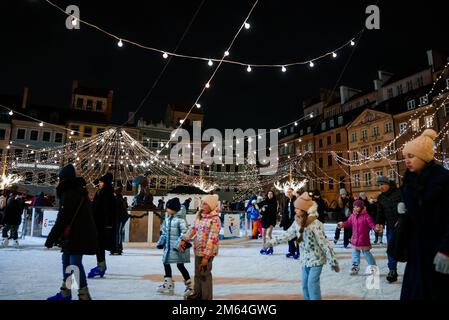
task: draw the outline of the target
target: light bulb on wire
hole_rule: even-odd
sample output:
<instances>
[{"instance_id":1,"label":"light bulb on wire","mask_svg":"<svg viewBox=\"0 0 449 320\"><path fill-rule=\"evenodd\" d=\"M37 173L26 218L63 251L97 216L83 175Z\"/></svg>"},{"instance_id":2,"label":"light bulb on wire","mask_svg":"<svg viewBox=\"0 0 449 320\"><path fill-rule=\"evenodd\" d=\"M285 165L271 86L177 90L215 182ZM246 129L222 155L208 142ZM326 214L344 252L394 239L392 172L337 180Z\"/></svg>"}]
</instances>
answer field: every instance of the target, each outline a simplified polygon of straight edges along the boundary
<instances>
[{"instance_id":1,"label":"light bulb on wire","mask_svg":"<svg viewBox=\"0 0 449 320\"><path fill-rule=\"evenodd\" d=\"M314 65L313 61L310 61L309 65L312 69L313 68L315 64Z\"/></svg>"},{"instance_id":2,"label":"light bulb on wire","mask_svg":"<svg viewBox=\"0 0 449 320\"><path fill-rule=\"evenodd\" d=\"M287 70L285 66L282 66L281 70L282 72L286 72Z\"/></svg>"},{"instance_id":3,"label":"light bulb on wire","mask_svg":"<svg viewBox=\"0 0 449 320\"><path fill-rule=\"evenodd\" d=\"M356 45L355 44L354 40L351 40L350 45L352 46Z\"/></svg>"},{"instance_id":4,"label":"light bulb on wire","mask_svg":"<svg viewBox=\"0 0 449 320\"><path fill-rule=\"evenodd\" d=\"M201 104L197 103L196 102L196 106L198 109L201 108Z\"/></svg>"},{"instance_id":5,"label":"light bulb on wire","mask_svg":"<svg viewBox=\"0 0 449 320\"><path fill-rule=\"evenodd\" d=\"M209 66L213 66L213 61L209 59L208 64Z\"/></svg>"},{"instance_id":6,"label":"light bulb on wire","mask_svg":"<svg viewBox=\"0 0 449 320\"><path fill-rule=\"evenodd\" d=\"M163 54L163 58L166 59L168 58L168 55L165 51Z\"/></svg>"},{"instance_id":7,"label":"light bulb on wire","mask_svg":"<svg viewBox=\"0 0 449 320\"><path fill-rule=\"evenodd\" d=\"M229 56L229 54L230 54L228 50L227 50L224 52L224 56Z\"/></svg>"},{"instance_id":8,"label":"light bulb on wire","mask_svg":"<svg viewBox=\"0 0 449 320\"><path fill-rule=\"evenodd\" d=\"M123 47L123 43L121 39L119 39L119 41L117 45L120 47Z\"/></svg>"},{"instance_id":9,"label":"light bulb on wire","mask_svg":"<svg viewBox=\"0 0 449 320\"><path fill-rule=\"evenodd\" d=\"M43 121L42 123L41 121L39 124L40 127L43 127L44 125Z\"/></svg>"},{"instance_id":10,"label":"light bulb on wire","mask_svg":"<svg viewBox=\"0 0 449 320\"><path fill-rule=\"evenodd\" d=\"M13 115L13 111L11 110L9 113L10 117L11 116Z\"/></svg>"},{"instance_id":11,"label":"light bulb on wire","mask_svg":"<svg viewBox=\"0 0 449 320\"><path fill-rule=\"evenodd\" d=\"M247 72L251 72L252 70L251 66L248 65L247 70Z\"/></svg>"},{"instance_id":12,"label":"light bulb on wire","mask_svg":"<svg viewBox=\"0 0 449 320\"><path fill-rule=\"evenodd\" d=\"M247 22L245 22L244 25L245 29L248 29L246 30L250 29L250 24Z\"/></svg>"},{"instance_id":13,"label":"light bulb on wire","mask_svg":"<svg viewBox=\"0 0 449 320\"><path fill-rule=\"evenodd\" d=\"M334 58L338 57L337 56L337 55L334 51L332 54L333 59Z\"/></svg>"},{"instance_id":14,"label":"light bulb on wire","mask_svg":"<svg viewBox=\"0 0 449 320\"><path fill-rule=\"evenodd\" d=\"M210 88L210 83L208 83L210 82L206 83L205 87L208 88Z\"/></svg>"}]
</instances>

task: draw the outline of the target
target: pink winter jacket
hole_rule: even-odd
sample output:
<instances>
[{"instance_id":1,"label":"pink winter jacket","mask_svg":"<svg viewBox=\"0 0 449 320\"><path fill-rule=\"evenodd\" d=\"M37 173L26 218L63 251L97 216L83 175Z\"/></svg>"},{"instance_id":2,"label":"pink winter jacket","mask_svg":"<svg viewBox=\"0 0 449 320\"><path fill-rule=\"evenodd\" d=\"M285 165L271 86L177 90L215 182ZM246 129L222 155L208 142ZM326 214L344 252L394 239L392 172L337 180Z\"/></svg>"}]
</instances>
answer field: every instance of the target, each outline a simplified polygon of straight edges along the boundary
<instances>
[{"instance_id":1,"label":"pink winter jacket","mask_svg":"<svg viewBox=\"0 0 449 320\"><path fill-rule=\"evenodd\" d=\"M371 249L371 245L369 233L370 229L375 229L375 225L372 219L365 209L358 215L354 212L352 213L347 221L343 223L343 228L348 228L352 227L352 236L351 243L353 248L361 250L366 250Z\"/></svg>"}]
</instances>

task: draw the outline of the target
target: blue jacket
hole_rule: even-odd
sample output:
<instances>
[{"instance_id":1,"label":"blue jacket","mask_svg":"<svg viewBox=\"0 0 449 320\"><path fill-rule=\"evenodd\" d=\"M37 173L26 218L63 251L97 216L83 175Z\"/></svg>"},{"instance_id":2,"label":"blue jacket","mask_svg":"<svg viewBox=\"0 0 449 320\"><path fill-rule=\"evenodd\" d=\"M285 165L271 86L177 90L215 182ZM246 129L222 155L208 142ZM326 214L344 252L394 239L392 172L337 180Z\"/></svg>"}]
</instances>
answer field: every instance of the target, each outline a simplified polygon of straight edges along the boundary
<instances>
[{"instance_id":1,"label":"blue jacket","mask_svg":"<svg viewBox=\"0 0 449 320\"><path fill-rule=\"evenodd\" d=\"M177 249L182 239L182 235L188 231L185 215L186 214L184 205L182 206L180 211L176 214L174 216L166 214L166 215L161 227L162 233L159 240L158 239L157 245L163 245L164 247L163 255L162 259L164 264L181 263L190 263L190 249L187 249L183 252L173 250Z\"/></svg>"},{"instance_id":2,"label":"blue jacket","mask_svg":"<svg viewBox=\"0 0 449 320\"><path fill-rule=\"evenodd\" d=\"M247 214L251 217L249 218L253 221L257 220L260 216L259 210L255 207L257 206L252 206L252 207L248 209Z\"/></svg>"}]
</instances>

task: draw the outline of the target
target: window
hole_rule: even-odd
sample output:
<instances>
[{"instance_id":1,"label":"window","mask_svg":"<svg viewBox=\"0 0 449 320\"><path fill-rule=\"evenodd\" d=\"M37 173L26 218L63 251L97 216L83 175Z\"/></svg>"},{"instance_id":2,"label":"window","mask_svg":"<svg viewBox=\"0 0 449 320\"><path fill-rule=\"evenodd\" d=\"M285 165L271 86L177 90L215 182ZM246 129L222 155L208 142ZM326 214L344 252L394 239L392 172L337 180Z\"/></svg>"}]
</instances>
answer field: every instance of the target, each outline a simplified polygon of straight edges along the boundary
<instances>
[{"instance_id":1,"label":"window","mask_svg":"<svg viewBox=\"0 0 449 320\"><path fill-rule=\"evenodd\" d=\"M375 151L374 158L376 160L380 160L382 155L381 154L381 149L382 149L380 145L378 145L374 147L374 153Z\"/></svg>"},{"instance_id":2,"label":"window","mask_svg":"<svg viewBox=\"0 0 449 320\"><path fill-rule=\"evenodd\" d=\"M365 179L365 186L371 186L371 174L370 172L366 172L364 175Z\"/></svg>"},{"instance_id":3,"label":"window","mask_svg":"<svg viewBox=\"0 0 449 320\"><path fill-rule=\"evenodd\" d=\"M332 118L329 123L330 128L334 128L334 121Z\"/></svg>"},{"instance_id":4,"label":"window","mask_svg":"<svg viewBox=\"0 0 449 320\"><path fill-rule=\"evenodd\" d=\"M71 125L70 127L73 132L74 137L75 136L78 136L80 129L79 125Z\"/></svg>"},{"instance_id":5,"label":"window","mask_svg":"<svg viewBox=\"0 0 449 320\"><path fill-rule=\"evenodd\" d=\"M96 111L103 111L103 101L98 100L97 102L96 100Z\"/></svg>"},{"instance_id":6,"label":"window","mask_svg":"<svg viewBox=\"0 0 449 320\"><path fill-rule=\"evenodd\" d=\"M393 98L393 90L394 89L390 88L387 90L387 97L390 98L388 99Z\"/></svg>"},{"instance_id":7,"label":"window","mask_svg":"<svg viewBox=\"0 0 449 320\"><path fill-rule=\"evenodd\" d=\"M63 138L63 134L61 133L57 133L55 134L55 138L54 142L57 143L62 143Z\"/></svg>"},{"instance_id":8,"label":"window","mask_svg":"<svg viewBox=\"0 0 449 320\"><path fill-rule=\"evenodd\" d=\"M356 187L360 187L360 176L359 174L355 174L354 177L354 186Z\"/></svg>"},{"instance_id":9,"label":"window","mask_svg":"<svg viewBox=\"0 0 449 320\"><path fill-rule=\"evenodd\" d=\"M328 136L327 139L327 144L328 146L332 144L332 136Z\"/></svg>"},{"instance_id":10,"label":"window","mask_svg":"<svg viewBox=\"0 0 449 320\"><path fill-rule=\"evenodd\" d=\"M300 135L301 137L304 133L304 130L302 128L300 131Z\"/></svg>"},{"instance_id":11,"label":"window","mask_svg":"<svg viewBox=\"0 0 449 320\"><path fill-rule=\"evenodd\" d=\"M49 132L44 132L43 135L42 141L49 142L50 142L51 133Z\"/></svg>"},{"instance_id":12,"label":"window","mask_svg":"<svg viewBox=\"0 0 449 320\"><path fill-rule=\"evenodd\" d=\"M31 184L33 180L33 173L31 172L26 172L25 175L25 183L27 184Z\"/></svg>"},{"instance_id":13,"label":"window","mask_svg":"<svg viewBox=\"0 0 449 320\"><path fill-rule=\"evenodd\" d=\"M308 151L311 151L312 153L313 149L313 144L314 143L310 142L308 144Z\"/></svg>"},{"instance_id":14,"label":"window","mask_svg":"<svg viewBox=\"0 0 449 320\"><path fill-rule=\"evenodd\" d=\"M30 133L30 140L33 141L37 141L38 139L38 131L34 130L33 129Z\"/></svg>"},{"instance_id":15,"label":"window","mask_svg":"<svg viewBox=\"0 0 449 320\"><path fill-rule=\"evenodd\" d=\"M319 148L323 148L323 143L322 139L319 139Z\"/></svg>"},{"instance_id":16,"label":"window","mask_svg":"<svg viewBox=\"0 0 449 320\"><path fill-rule=\"evenodd\" d=\"M413 119L411 123L412 129L412 131L416 132L419 131L419 119Z\"/></svg>"},{"instance_id":17,"label":"window","mask_svg":"<svg viewBox=\"0 0 449 320\"><path fill-rule=\"evenodd\" d=\"M387 146L387 152L390 156L391 155L395 153L395 150L394 143L389 143Z\"/></svg>"},{"instance_id":18,"label":"window","mask_svg":"<svg viewBox=\"0 0 449 320\"><path fill-rule=\"evenodd\" d=\"M446 88L449 89L449 78L447 78L446 81Z\"/></svg>"},{"instance_id":19,"label":"window","mask_svg":"<svg viewBox=\"0 0 449 320\"><path fill-rule=\"evenodd\" d=\"M369 154L369 150L368 148L364 148L363 150L362 148L362 154L364 158L368 158Z\"/></svg>"},{"instance_id":20,"label":"window","mask_svg":"<svg viewBox=\"0 0 449 320\"><path fill-rule=\"evenodd\" d=\"M381 170L377 170L376 173L376 178L377 178L381 176L383 176L383 171Z\"/></svg>"},{"instance_id":21,"label":"window","mask_svg":"<svg viewBox=\"0 0 449 320\"><path fill-rule=\"evenodd\" d=\"M389 122L385 123L385 133L393 132L393 126L392 122Z\"/></svg>"},{"instance_id":22,"label":"window","mask_svg":"<svg viewBox=\"0 0 449 320\"><path fill-rule=\"evenodd\" d=\"M290 133L294 133L294 127L292 127L294 126L290 127Z\"/></svg>"},{"instance_id":23,"label":"window","mask_svg":"<svg viewBox=\"0 0 449 320\"><path fill-rule=\"evenodd\" d=\"M322 168L323 168L323 158L319 158L319 167Z\"/></svg>"},{"instance_id":24,"label":"window","mask_svg":"<svg viewBox=\"0 0 449 320\"><path fill-rule=\"evenodd\" d=\"M413 89L413 84L412 80L408 80L410 81L407 81L406 85L407 87L407 91L412 91Z\"/></svg>"},{"instance_id":25,"label":"window","mask_svg":"<svg viewBox=\"0 0 449 320\"><path fill-rule=\"evenodd\" d=\"M388 176L390 180L395 181L396 179L396 173L394 169L389 169L388 172Z\"/></svg>"},{"instance_id":26,"label":"window","mask_svg":"<svg viewBox=\"0 0 449 320\"><path fill-rule=\"evenodd\" d=\"M46 174L44 173L39 173L38 175L38 179L37 183L40 184L44 184L46 179Z\"/></svg>"},{"instance_id":27,"label":"window","mask_svg":"<svg viewBox=\"0 0 449 320\"><path fill-rule=\"evenodd\" d=\"M93 110L93 101L92 99L88 99L87 102L86 106L86 110L91 111Z\"/></svg>"},{"instance_id":28,"label":"window","mask_svg":"<svg viewBox=\"0 0 449 320\"><path fill-rule=\"evenodd\" d=\"M426 95L421 97L420 98L420 105L423 106L428 104L428 96Z\"/></svg>"},{"instance_id":29,"label":"window","mask_svg":"<svg viewBox=\"0 0 449 320\"><path fill-rule=\"evenodd\" d=\"M351 137L351 142L353 142L357 141L357 133L356 132L352 132Z\"/></svg>"},{"instance_id":30,"label":"window","mask_svg":"<svg viewBox=\"0 0 449 320\"><path fill-rule=\"evenodd\" d=\"M400 134L401 134L407 131L407 123L404 122L399 124Z\"/></svg>"},{"instance_id":31,"label":"window","mask_svg":"<svg viewBox=\"0 0 449 320\"><path fill-rule=\"evenodd\" d=\"M54 173L53 172L50 176L50 184L56 184L56 183L58 180L58 175Z\"/></svg>"},{"instance_id":32,"label":"window","mask_svg":"<svg viewBox=\"0 0 449 320\"><path fill-rule=\"evenodd\" d=\"M311 127L307 127L307 133L311 133Z\"/></svg>"},{"instance_id":33,"label":"window","mask_svg":"<svg viewBox=\"0 0 449 320\"><path fill-rule=\"evenodd\" d=\"M425 122L426 128L432 128L433 126L433 116L426 116L425 118Z\"/></svg>"},{"instance_id":34,"label":"window","mask_svg":"<svg viewBox=\"0 0 449 320\"><path fill-rule=\"evenodd\" d=\"M334 188L333 182L332 178L329 178L328 182L329 188L329 190L333 190Z\"/></svg>"},{"instance_id":35,"label":"window","mask_svg":"<svg viewBox=\"0 0 449 320\"><path fill-rule=\"evenodd\" d=\"M352 153L352 157L353 161L358 161L358 152L357 151L353 151Z\"/></svg>"},{"instance_id":36,"label":"window","mask_svg":"<svg viewBox=\"0 0 449 320\"><path fill-rule=\"evenodd\" d=\"M83 98L77 98L76 104L76 108L78 109L82 109L84 102Z\"/></svg>"},{"instance_id":37,"label":"window","mask_svg":"<svg viewBox=\"0 0 449 320\"><path fill-rule=\"evenodd\" d=\"M424 84L423 77L421 76L417 78L416 81L418 87L420 87L424 86Z\"/></svg>"},{"instance_id":38,"label":"window","mask_svg":"<svg viewBox=\"0 0 449 320\"><path fill-rule=\"evenodd\" d=\"M415 100L409 100L407 103L407 109L410 110L414 109L415 107Z\"/></svg>"},{"instance_id":39,"label":"window","mask_svg":"<svg viewBox=\"0 0 449 320\"><path fill-rule=\"evenodd\" d=\"M378 145L374 147L375 151L375 153L380 153L382 148L380 147L382 146Z\"/></svg>"},{"instance_id":40,"label":"window","mask_svg":"<svg viewBox=\"0 0 449 320\"><path fill-rule=\"evenodd\" d=\"M48 159L48 153L46 152L41 152L40 155L40 161L47 161Z\"/></svg>"},{"instance_id":41,"label":"window","mask_svg":"<svg viewBox=\"0 0 449 320\"><path fill-rule=\"evenodd\" d=\"M0 140L5 140L6 134L6 130L4 129L0 129Z\"/></svg>"},{"instance_id":42,"label":"window","mask_svg":"<svg viewBox=\"0 0 449 320\"><path fill-rule=\"evenodd\" d=\"M85 128L84 126L84 137L91 137L92 135L92 127L90 127L86 126Z\"/></svg>"},{"instance_id":43,"label":"window","mask_svg":"<svg viewBox=\"0 0 449 320\"><path fill-rule=\"evenodd\" d=\"M322 122L321 125L321 130L324 131L326 130L326 122Z\"/></svg>"},{"instance_id":44,"label":"window","mask_svg":"<svg viewBox=\"0 0 449 320\"><path fill-rule=\"evenodd\" d=\"M343 124L343 116L339 116L337 122L338 120L338 124L339 126Z\"/></svg>"},{"instance_id":45,"label":"window","mask_svg":"<svg viewBox=\"0 0 449 320\"><path fill-rule=\"evenodd\" d=\"M361 133L362 135L362 140L367 140L368 138L368 133L366 129L363 129Z\"/></svg>"},{"instance_id":46,"label":"window","mask_svg":"<svg viewBox=\"0 0 449 320\"><path fill-rule=\"evenodd\" d=\"M17 132L17 134L16 138L22 140L26 139L25 138L25 136L26 130L24 129L18 129Z\"/></svg>"},{"instance_id":47,"label":"window","mask_svg":"<svg viewBox=\"0 0 449 320\"><path fill-rule=\"evenodd\" d=\"M320 179L320 191L324 191L324 181Z\"/></svg>"},{"instance_id":48,"label":"window","mask_svg":"<svg viewBox=\"0 0 449 320\"><path fill-rule=\"evenodd\" d=\"M30 162L34 162L35 160L35 153L33 151L29 151L27 157L27 161Z\"/></svg>"},{"instance_id":49,"label":"window","mask_svg":"<svg viewBox=\"0 0 449 320\"><path fill-rule=\"evenodd\" d=\"M21 160L21 159L23 155L23 150L21 149L15 149L15 159L17 160Z\"/></svg>"},{"instance_id":50,"label":"window","mask_svg":"<svg viewBox=\"0 0 449 320\"><path fill-rule=\"evenodd\" d=\"M445 114L445 116L449 116L449 102L448 102L446 103L445 104L444 108Z\"/></svg>"},{"instance_id":51,"label":"window","mask_svg":"<svg viewBox=\"0 0 449 320\"><path fill-rule=\"evenodd\" d=\"M333 159L332 155L328 155L328 166L331 167L332 167L333 163Z\"/></svg>"},{"instance_id":52,"label":"window","mask_svg":"<svg viewBox=\"0 0 449 320\"><path fill-rule=\"evenodd\" d=\"M286 130L285 128L283 131L284 136L286 136L288 132L287 128Z\"/></svg>"},{"instance_id":53,"label":"window","mask_svg":"<svg viewBox=\"0 0 449 320\"><path fill-rule=\"evenodd\" d=\"M336 135L336 143L340 143L341 141L341 135L342 134L338 133Z\"/></svg>"},{"instance_id":54,"label":"window","mask_svg":"<svg viewBox=\"0 0 449 320\"><path fill-rule=\"evenodd\" d=\"M379 133L379 127L374 127L373 130L373 136L377 137L377 136L381 135Z\"/></svg>"},{"instance_id":55,"label":"window","mask_svg":"<svg viewBox=\"0 0 449 320\"><path fill-rule=\"evenodd\" d=\"M399 95L403 93L403 89L402 84L398 84L396 90L397 88L397 95Z\"/></svg>"}]
</instances>

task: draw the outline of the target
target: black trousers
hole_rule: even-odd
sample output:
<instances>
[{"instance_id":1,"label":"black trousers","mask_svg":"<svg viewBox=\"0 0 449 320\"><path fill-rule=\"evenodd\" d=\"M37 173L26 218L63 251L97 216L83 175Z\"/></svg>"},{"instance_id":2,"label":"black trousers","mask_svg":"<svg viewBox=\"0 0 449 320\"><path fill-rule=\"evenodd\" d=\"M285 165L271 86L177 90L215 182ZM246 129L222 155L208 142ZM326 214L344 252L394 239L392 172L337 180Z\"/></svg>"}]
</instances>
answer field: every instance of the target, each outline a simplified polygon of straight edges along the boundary
<instances>
[{"instance_id":1,"label":"black trousers","mask_svg":"<svg viewBox=\"0 0 449 320\"><path fill-rule=\"evenodd\" d=\"M8 238L8 232L11 231L11 237L13 240L17 240L18 238L18 230L19 226L15 225L6 225L3 227L2 234L3 238Z\"/></svg>"},{"instance_id":2,"label":"black trousers","mask_svg":"<svg viewBox=\"0 0 449 320\"><path fill-rule=\"evenodd\" d=\"M288 242L289 249L289 253L299 255L299 247L296 242L297 238L295 238L289 241Z\"/></svg>"},{"instance_id":3,"label":"black trousers","mask_svg":"<svg viewBox=\"0 0 449 320\"><path fill-rule=\"evenodd\" d=\"M188 271L185 267L183 263L178 263L177 266L178 269L181 273L185 281L189 280L190 278L189 272ZM170 264L164 264L165 276L166 277L172 277L172 270Z\"/></svg>"},{"instance_id":4,"label":"black trousers","mask_svg":"<svg viewBox=\"0 0 449 320\"><path fill-rule=\"evenodd\" d=\"M350 228L345 228L344 230L344 234L343 238L344 242L344 247L347 247L349 244L350 240L352 236L352 229ZM334 240L339 240L340 236L341 229L340 228L336 228Z\"/></svg>"}]
</instances>

